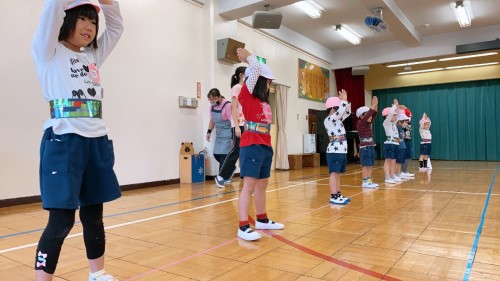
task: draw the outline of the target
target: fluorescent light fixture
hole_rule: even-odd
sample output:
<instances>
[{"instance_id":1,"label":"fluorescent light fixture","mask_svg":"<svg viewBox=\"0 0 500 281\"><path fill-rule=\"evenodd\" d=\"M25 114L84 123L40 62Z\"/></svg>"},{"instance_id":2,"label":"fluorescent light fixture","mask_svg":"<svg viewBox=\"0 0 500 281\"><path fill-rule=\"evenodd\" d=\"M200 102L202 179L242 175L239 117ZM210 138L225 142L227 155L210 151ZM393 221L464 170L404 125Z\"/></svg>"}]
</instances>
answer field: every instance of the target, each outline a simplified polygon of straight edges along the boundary
<instances>
[{"instance_id":1,"label":"fluorescent light fixture","mask_svg":"<svg viewBox=\"0 0 500 281\"><path fill-rule=\"evenodd\" d=\"M499 63L499 62L491 62L487 63L475 64L468 65L454 66L444 68L447 70L456 69L464 68L475 67L485 66L494 65L500 64Z\"/></svg>"},{"instance_id":2,"label":"fluorescent light fixture","mask_svg":"<svg viewBox=\"0 0 500 281\"><path fill-rule=\"evenodd\" d=\"M420 61L404 63L399 64L387 65L388 68L396 67L407 66L422 64L437 62L436 58L431 60Z\"/></svg>"},{"instance_id":3,"label":"fluorescent light fixture","mask_svg":"<svg viewBox=\"0 0 500 281\"><path fill-rule=\"evenodd\" d=\"M484 53L471 55L459 56L455 57L451 57L439 59L439 61L446 61L462 59L487 56L495 55L499 54L496 52L487 52L489 53Z\"/></svg>"},{"instance_id":4,"label":"fluorescent light fixture","mask_svg":"<svg viewBox=\"0 0 500 281\"><path fill-rule=\"evenodd\" d=\"M471 25L471 14L464 2L466 1L455 1L457 2L450 3L451 7L456 18L461 28L462 27L467 27Z\"/></svg>"},{"instance_id":5,"label":"fluorescent light fixture","mask_svg":"<svg viewBox=\"0 0 500 281\"><path fill-rule=\"evenodd\" d=\"M438 71L444 70L444 68L432 68L434 69L429 69L421 70L411 71L399 72L398 75L413 74L429 72Z\"/></svg>"},{"instance_id":6,"label":"fluorescent light fixture","mask_svg":"<svg viewBox=\"0 0 500 281\"><path fill-rule=\"evenodd\" d=\"M356 33L346 25L342 25L341 24L334 26L335 30L336 31L345 39L354 45L357 45L361 43L361 36Z\"/></svg>"},{"instance_id":7,"label":"fluorescent light fixture","mask_svg":"<svg viewBox=\"0 0 500 281\"><path fill-rule=\"evenodd\" d=\"M323 8L318 4L315 2L311 0L306 0L308 1L303 1L295 2L294 5L300 9L309 16L314 19L317 19L321 17Z\"/></svg>"}]
</instances>

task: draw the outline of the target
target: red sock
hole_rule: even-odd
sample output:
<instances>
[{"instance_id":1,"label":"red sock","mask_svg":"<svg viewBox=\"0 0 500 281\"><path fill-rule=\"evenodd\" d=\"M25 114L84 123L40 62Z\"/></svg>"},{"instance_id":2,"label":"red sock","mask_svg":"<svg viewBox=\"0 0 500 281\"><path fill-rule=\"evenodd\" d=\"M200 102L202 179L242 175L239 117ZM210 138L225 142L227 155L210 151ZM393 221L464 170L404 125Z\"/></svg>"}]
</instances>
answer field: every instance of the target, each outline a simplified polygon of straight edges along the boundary
<instances>
[{"instance_id":1,"label":"red sock","mask_svg":"<svg viewBox=\"0 0 500 281\"><path fill-rule=\"evenodd\" d=\"M267 213L262 213L264 214L257 214L257 219L264 219L268 218Z\"/></svg>"},{"instance_id":2,"label":"red sock","mask_svg":"<svg viewBox=\"0 0 500 281\"><path fill-rule=\"evenodd\" d=\"M239 226L241 227L242 226L249 225L249 221L247 220L245 221L239 221Z\"/></svg>"}]
</instances>

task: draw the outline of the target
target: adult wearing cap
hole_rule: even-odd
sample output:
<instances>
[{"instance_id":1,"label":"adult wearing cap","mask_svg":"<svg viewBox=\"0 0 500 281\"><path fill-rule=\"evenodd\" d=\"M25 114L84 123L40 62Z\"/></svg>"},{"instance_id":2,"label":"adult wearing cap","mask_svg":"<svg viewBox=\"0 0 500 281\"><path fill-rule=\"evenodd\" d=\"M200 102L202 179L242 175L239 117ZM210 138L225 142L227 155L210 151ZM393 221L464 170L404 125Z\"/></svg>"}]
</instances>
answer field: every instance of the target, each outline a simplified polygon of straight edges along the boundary
<instances>
[{"instance_id":1,"label":"adult wearing cap","mask_svg":"<svg viewBox=\"0 0 500 281\"><path fill-rule=\"evenodd\" d=\"M103 222L103 203L117 199L121 196L119 185L113 169L114 155L112 143L107 136L107 129L102 117L103 90L99 69L117 43L123 31L122 20L118 3L111 0L99 0L100 5L88 0L67 1L55 0L46 0L39 24L33 38L32 51L44 98L47 102L50 109L50 118L43 123L44 132L40 152L40 186L43 208L49 211L48 222L38 244L35 261L35 280L52 280L64 240L74 225L76 209L80 209L79 213L90 271L89 281L117 280L104 271L105 234ZM99 38L99 12L102 10L106 20L106 29Z\"/></svg>"},{"instance_id":2,"label":"adult wearing cap","mask_svg":"<svg viewBox=\"0 0 500 281\"><path fill-rule=\"evenodd\" d=\"M386 137L386 139L384 142L384 167L385 183L390 184L394 184L402 181L400 177L396 177L395 173L396 165L396 159L398 151L399 141L400 143L399 134L396 126L397 120L397 113L398 103L397 99L394 99L392 107L387 107L382 111L382 115L384 118L383 125Z\"/></svg>"},{"instance_id":3,"label":"adult wearing cap","mask_svg":"<svg viewBox=\"0 0 500 281\"><path fill-rule=\"evenodd\" d=\"M379 185L371 181L372 169L375 163L375 152L374 148L375 144L373 138L373 132L372 123L375 118L377 114L378 104L378 99L375 95L372 99L372 103L371 107L363 106L357 109L356 115L359 119L357 123L357 129L360 142L359 149L360 147L360 157L362 168L362 188L375 188Z\"/></svg>"},{"instance_id":4,"label":"adult wearing cap","mask_svg":"<svg viewBox=\"0 0 500 281\"><path fill-rule=\"evenodd\" d=\"M256 229L283 229L285 225L273 221L268 218L266 208L266 191L272 163L273 152L270 133L272 118L272 111L269 102L269 88L271 81L275 79L268 65L259 63L255 55L250 54L248 50L241 48L237 48L237 54L241 62L250 64L248 77L245 82L238 97L238 101L242 106L242 110L246 120L244 131L241 136L240 145L240 175L243 179L243 187L238 201L239 223L237 234L239 238L249 241L260 239L261 235L250 227L248 216L251 197L253 193L256 212L256 220L255 225Z\"/></svg>"}]
</instances>

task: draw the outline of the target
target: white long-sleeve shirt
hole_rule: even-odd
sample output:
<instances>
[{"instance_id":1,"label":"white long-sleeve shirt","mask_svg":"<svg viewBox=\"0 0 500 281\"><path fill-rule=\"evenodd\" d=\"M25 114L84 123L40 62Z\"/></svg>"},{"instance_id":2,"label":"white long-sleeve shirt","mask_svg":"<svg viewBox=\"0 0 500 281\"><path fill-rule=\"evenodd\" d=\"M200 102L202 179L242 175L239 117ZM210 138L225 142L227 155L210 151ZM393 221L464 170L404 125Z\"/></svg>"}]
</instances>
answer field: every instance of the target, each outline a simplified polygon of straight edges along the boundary
<instances>
[{"instance_id":1,"label":"white long-sleeve shirt","mask_svg":"<svg viewBox=\"0 0 500 281\"><path fill-rule=\"evenodd\" d=\"M79 52L75 52L67 48L58 41L59 32L65 16L65 10L74 0L46 0L41 18L33 39L32 50L38 77L40 81L44 100L48 102L55 99L63 99L76 98L98 100L103 100L103 89L98 70L117 43L123 31L123 25L118 2L114 1L112 5L101 5L101 9L104 15L106 23L106 28L102 34L97 40L98 48L86 47ZM60 118L46 120L43 125L44 130L50 127L58 134L75 133L85 137L99 137L107 134L107 129L102 118ZM94 69L94 73L89 73L89 66L90 70ZM49 105L47 105L47 114L49 114ZM92 79L90 74L94 74Z\"/></svg>"},{"instance_id":2,"label":"white long-sleeve shirt","mask_svg":"<svg viewBox=\"0 0 500 281\"><path fill-rule=\"evenodd\" d=\"M424 124L426 121L422 119L422 120L419 121L419 125L420 125L419 131L421 138L422 139L421 144L431 143L432 141L432 135L430 131L430 127L431 123L430 120L428 121L429 125L429 127L428 129L424 129Z\"/></svg>"},{"instance_id":3,"label":"white long-sleeve shirt","mask_svg":"<svg viewBox=\"0 0 500 281\"><path fill-rule=\"evenodd\" d=\"M385 133L387 138L399 138L399 135L398 130L396 125L397 121L392 122L392 117L397 109L397 105L393 105L390 110L389 113L383 122L383 125ZM399 145L399 142L388 140L387 140L383 142L385 143L383 144L392 144Z\"/></svg>"},{"instance_id":4,"label":"white long-sleeve shirt","mask_svg":"<svg viewBox=\"0 0 500 281\"><path fill-rule=\"evenodd\" d=\"M330 115L325 118L324 123L328 136L339 136L343 135L344 139L340 141L329 142L327 149L327 153L347 153L347 140L345 136L346 132L344 126L342 122L351 114L351 103L346 101L342 101L337 112Z\"/></svg>"}]
</instances>

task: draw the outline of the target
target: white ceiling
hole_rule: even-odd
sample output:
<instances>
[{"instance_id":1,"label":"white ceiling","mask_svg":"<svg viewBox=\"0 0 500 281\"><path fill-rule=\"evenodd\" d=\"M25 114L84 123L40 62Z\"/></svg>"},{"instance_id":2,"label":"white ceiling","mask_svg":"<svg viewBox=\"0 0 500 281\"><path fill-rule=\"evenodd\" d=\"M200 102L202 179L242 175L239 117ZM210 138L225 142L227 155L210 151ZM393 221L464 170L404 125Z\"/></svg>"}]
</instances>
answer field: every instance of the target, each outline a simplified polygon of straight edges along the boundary
<instances>
[{"instance_id":1,"label":"white ceiling","mask_svg":"<svg viewBox=\"0 0 500 281\"><path fill-rule=\"evenodd\" d=\"M251 16L255 10L265 10L264 5L269 4L272 10L281 12L283 16L282 24L279 30L262 30L283 41L294 44L290 39L290 32L309 39L325 51L325 55L317 56L331 62L338 61L340 54L356 54L356 49L360 56L366 55L367 50L381 48L378 52L374 51L374 55L383 53L384 48L396 53L398 49L383 47L387 46L399 46L406 49L400 56L400 60L426 56L426 42L431 42L434 51L427 47L430 56L441 55L438 51L440 41L444 44L453 44L452 48L458 43L471 43L480 42L475 40L490 41L500 38L500 0L470 0L473 17L471 27L461 28L455 19L450 6L451 0L314 0L324 8L322 17L318 19L312 19L299 10L296 6L292 5L297 0L218 0L218 10L220 15L231 20L237 19L243 22L251 22ZM388 30L383 32L374 32L363 24L365 16L372 14L373 9L379 7L384 8L383 19L388 25ZM363 37L361 45L356 46L352 45L336 34L332 26L340 23L348 25ZM388 56L367 63L376 62L380 63L399 60ZM446 51L440 51L442 55L451 51L449 47ZM297 46L302 49L308 48ZM410 53L414 49L414 54ZM347 61L344 65L348 66Z\"/></svg>"}]
</instances>

